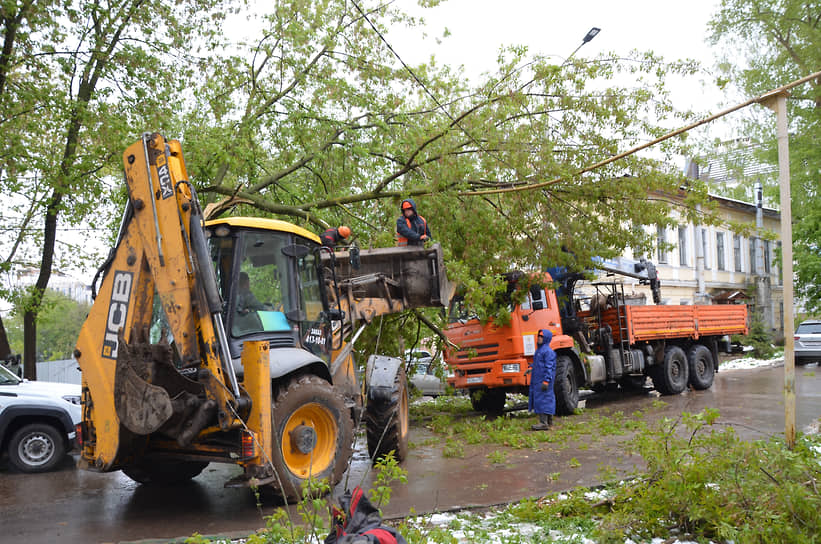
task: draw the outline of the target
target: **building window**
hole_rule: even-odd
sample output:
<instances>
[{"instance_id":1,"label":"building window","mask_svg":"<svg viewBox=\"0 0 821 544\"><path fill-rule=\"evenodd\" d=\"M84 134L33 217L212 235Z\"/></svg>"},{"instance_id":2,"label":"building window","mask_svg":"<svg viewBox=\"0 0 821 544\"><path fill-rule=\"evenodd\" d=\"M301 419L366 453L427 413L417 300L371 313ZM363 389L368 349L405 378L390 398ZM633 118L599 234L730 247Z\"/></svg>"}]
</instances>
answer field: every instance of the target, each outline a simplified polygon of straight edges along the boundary
<instances>
[{"instance_id":1,"label":"building window","mask_svg":"<svg viewBox=\"0 0 821 544\"><path fill-rule=\"evenodd\" d=\"M777 279L778 286L782 284L782 274L783 262L782 245L782 241L777 241L776 244L777 249L776 250L781 260L782 265L776 267ZM783 324L783 318L782 321ZM783 302L782 305L783 307Z\"/></svg>"},{"instance_id":2,"label":"building window","mask_svg":"<svg viewBox=\"0 0 821 544\"><path fill-rule=\"evenodd\" d=\"M687 226L678 226L678 242L680 262L680 266L688 266L687 254L686 239Z\"/></svg>"},{"instance_id":3,"label":"building window","mask_svg":"<svg viewBox=\"0 0 821 544\"><path fill-rule=\"evenodd\" d=\"M763 240L763 250L764 270L765 274L770 274L771 269L770 262L770 240Z\"/></svg>"},{"instance_id":4,"label":"building window","mask_svg":"<svg viewBox=\"0 0 821 544\"><path fill-rule=\"evenodd\" d=\"M738 272L742 272L741 242L741 238L739 235L735 234L733 238L734 269L734 271Z\"/></svg>"},{"instance_id":5,"label":"building window","mask_svg":"<svg viewBox=\"0 0 821 544\"><path fill-rule=\"evenodd\" d=\"M750 237L749 240L749 245L750 267L750 271L753 275L757 273L756 252L755 250L756 242L755 238Z\"/></svg>"},{"instance_id":6,"label":"building window","mask_svg":"<svg viewBox=\"0 0 821 544\"><path fill-rule=\"evenodd\" d=\"M659 263L667 263L667 258L665 245L666 243L666 235L665 228L659 225L657 228L657 259Z\"/></svg>"},{"instance_id":7,"label":"building window","mask_svg":"<svg viewBox=\"0 0 821 544\"><path fill-rule=\"evenodd\" d=\"M708 236L707 229L701 228L702 248L702 252L705 270L710 269L709 249Z\"/></svg>"},{"instance_id":8,"label":"building window","mask_svg":"<svg viewBox=\"0 0 821 544\"><path fill-rule=\"evenodd\" d=\"M725 257L724 236L724 232L717 232L716 235L717 261L716 266L718 270L725 270Z\"/></svg>"}]
</instances>

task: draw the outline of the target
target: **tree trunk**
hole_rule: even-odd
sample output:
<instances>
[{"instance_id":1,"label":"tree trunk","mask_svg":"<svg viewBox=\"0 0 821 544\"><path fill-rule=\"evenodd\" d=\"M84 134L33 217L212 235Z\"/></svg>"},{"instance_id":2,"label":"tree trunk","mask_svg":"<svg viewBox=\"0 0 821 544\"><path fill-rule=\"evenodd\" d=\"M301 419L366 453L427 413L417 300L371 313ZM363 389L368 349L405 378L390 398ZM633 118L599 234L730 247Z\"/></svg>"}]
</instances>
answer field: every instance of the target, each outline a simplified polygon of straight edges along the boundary
<instances>
[{"instance_id":1,"label":"tree trunk","mask_svg":"<svg viewBox=\"0 0 821 544\"><path fill-rule=\"evenodd\" d=\"M45 219L40 272L24 314L24 378L36 380L36 360L37 348L36 321L42 301L44 292L48 285L52 269L56 240L57 216L63 196L59 189L55 189L51 202L48 206Z\"/></svg>"},{"instance_id":2,"label":"tree trunk","mask_svg":"<svg viewBox=\"0 0 821 544\"><path fill-rule=\"evenodd\" d=\"M9 344L7 335L5 327L1 316L0 318L0 360L6 360L10 357L11 353L11 349Z\"/></svg>"},{"instance_id":3,"label":"tree trunk","mask_svg":"<svg viewBox=\"0 0 821 544\"><path fill-rule=\"evenodd\" d=\"M24 362L23 366L24 378L31 380L36 380L36 354L37 350L36 339L36 311L32 310L27 310L24 314L23 323L24 321Z\"/></svg>"}]
</instances>

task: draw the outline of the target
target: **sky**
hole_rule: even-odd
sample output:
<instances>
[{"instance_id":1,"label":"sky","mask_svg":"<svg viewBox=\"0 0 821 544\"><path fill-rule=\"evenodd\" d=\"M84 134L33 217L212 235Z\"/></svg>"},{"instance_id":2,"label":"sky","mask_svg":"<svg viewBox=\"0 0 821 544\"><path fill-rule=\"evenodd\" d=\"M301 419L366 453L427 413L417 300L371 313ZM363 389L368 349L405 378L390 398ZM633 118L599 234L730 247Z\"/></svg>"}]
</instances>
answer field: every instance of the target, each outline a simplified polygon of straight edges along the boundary
<instances>
[{"instance_id":1,"label":"sky","mask_svg":"<svg viewBox=\"0 0 821 544\"><path fill-rule=\"evenodd\" d=\"M633 50L652 51L670 60L693 58L711 70L715 62L713 52L706 42L708 21L717 8L719 0L692 0L685 2L626 0L619 2L596 0L561 2L541 0L448 0L432 9L419 8L416 0L395 0L394 5L415 15L423 16L427 22L426 32L393 27L385 36L405 62L412 65L426 61L434 53L439 63L464 66L466 76L475 80L482 72L493 70L498 50L504 45L526 45L532 55L550 56L560 63L580 45L585 34L593 27L601 28L600 33L577 52L576 56L592 57L607 52L626 54ZM710 75L671 82L672 97L678 108L715 112L725 107L742 101L744 97L728 97L712 86ZM70 271L76 276L88 282L94 272L94 266L84 271ZM451 33L443 38L446 29Z\"/></svg>"},{"instance_id":2,"label":"sky","mask_svg":"<svg viewBox=\"0 0 821 544\"><path fill-rule=\"evenodd\" d=\"M599 0L578 0L574 2L558 2L542 0L447 0L442 5L429 9L418 8L416 0L399 0L394 4L413 14L423 16L427 23L427 37L421 36L419 30L391 29L387 38L407 64L423 63L433 52L440 63L464 66L466 75L472 79L485 71L492 70L500 47L504 45L526 45L532 55L554 56L559 64L580 45L585 34L594 26L602 29L598 35L579 50L576 56L593 57L609 51L627 55L631 50L652 51L670 60L696 59L711 71L715 63L713 52L707 42L707 23L718 7L718 0L692 0L685 2L626 0L619 2ZM713 78L708 75L704 78L673 81L672 96L678 108L714 112L741 101L738 97L729 97L718 91L712 83ZM446 29L451 33L448 37L442 38Z\"/></svg>"}]
</instances>

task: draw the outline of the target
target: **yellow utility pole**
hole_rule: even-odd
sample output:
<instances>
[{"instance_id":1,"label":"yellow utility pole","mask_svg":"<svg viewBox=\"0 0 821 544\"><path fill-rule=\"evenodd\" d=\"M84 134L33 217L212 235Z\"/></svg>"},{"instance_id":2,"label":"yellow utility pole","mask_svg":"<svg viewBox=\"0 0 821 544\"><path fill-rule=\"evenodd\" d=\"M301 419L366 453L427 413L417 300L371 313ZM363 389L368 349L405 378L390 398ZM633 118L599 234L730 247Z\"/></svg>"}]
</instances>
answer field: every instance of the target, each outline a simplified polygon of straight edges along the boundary
<instances>
[{"instance_id":1,"label":"yellow utility pole","mask_svg":"<svg viewBox=\"0 0 821 544\"><path fill-rule=\"evenodd\" d=\"M762 97L760 103L775 111L777 119L777 133L780 193L783 280L784 328L785 341L784 352L785 437L788 448L793 449L795 442L795 408L796 404L794 346L794 314L792 229L788 128L786 102L789 93L784 90L778 90Z\"/></svg>"}]
</instances>

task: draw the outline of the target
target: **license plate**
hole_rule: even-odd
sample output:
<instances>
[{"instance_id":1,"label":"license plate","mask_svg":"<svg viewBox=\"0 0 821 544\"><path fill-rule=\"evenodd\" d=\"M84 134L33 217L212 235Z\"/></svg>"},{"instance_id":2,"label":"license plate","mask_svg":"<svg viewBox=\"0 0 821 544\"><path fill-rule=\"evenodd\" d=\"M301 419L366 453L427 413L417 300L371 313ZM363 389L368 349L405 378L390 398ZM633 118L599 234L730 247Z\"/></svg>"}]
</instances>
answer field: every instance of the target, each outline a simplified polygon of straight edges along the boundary
<instances>
[{"instance_id":1,"label":"license plate","mask_svg":"<svg viewBox=\"0 0 821 544\"><path fill-rule=\"evenodd\" d=\"M467 381L468 384L477 383L482 383L483 381L483 376L476 376L474 377L468 377L466 381Z\"/></svg>"}]
</instances>

